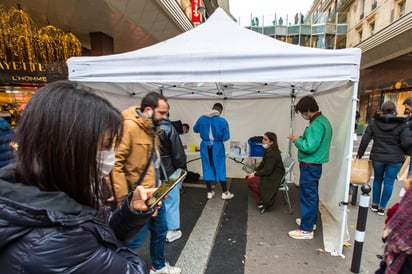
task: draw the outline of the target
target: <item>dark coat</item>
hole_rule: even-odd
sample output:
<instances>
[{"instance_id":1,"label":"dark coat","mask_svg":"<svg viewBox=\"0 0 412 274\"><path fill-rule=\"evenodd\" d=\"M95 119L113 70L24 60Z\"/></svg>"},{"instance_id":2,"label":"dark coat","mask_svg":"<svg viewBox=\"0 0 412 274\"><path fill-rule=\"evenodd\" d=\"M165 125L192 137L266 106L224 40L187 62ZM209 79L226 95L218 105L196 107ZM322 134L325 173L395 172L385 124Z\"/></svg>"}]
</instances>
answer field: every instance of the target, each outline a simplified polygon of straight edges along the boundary
<instances>
[{"instance_id":1,"label":"dark coat","mask_svg":"<svg viewBox=\"0 0 412 274\"><path fill-rule=\"evenodd\" d=\"M167 118L162 123L160 127L161 130L159 134L160 146L160 150L161 160L162 164L165 169L167 176L170 176L176 169L181 168L186 170L186 162L187 160L183 145L180 138L179 134L175 128ZM163 171L162 173L161 171L162 179L166 179Z\"/></svg>"},{"instance_id":2,"label":"dark coat","mask_svg":"<svg viewBox=\"0 0 412 274\"><path fill-rule=\"evenodd\" d=\"M412 135L412 119L409 119L407 123L408 124L409 134L411 137ZM412 156L412 145L410 145L406 150L405 154L406 154L410 156Z\"/></svg>"},{"instance_id":3,"label":"dark coat","mask_svg":"<svg viewBox=\"0 0 412 274\"><path fill-rule=\"evenodd\" d=\"M14 132L9 123L4 118L0 117L0 168L9 164L10 163L14 163L15 161L15 150L10 144L14 136Z\"/></svg>"},{"instance_id":4,"label":"dark coat","mask_svg":"<svg viewBox=\"0 0 412 274\"><path fill-rule=\"evenodd\" d=\"M370 122L363 135L358 149L357 158L362 158L369 143L373 138L373 144L370 155L370 160L381 162L396 163L403 162L405 158L404 150L406 150L412 143L412 139L409 135L409 131L406 123L406 119L402 117L397 117L390 114L383 114L379 115L376 115L374 119Z\"/></svg>"},{"instance_id":5,"label":"dark coat","mask_svg":"<svg viewBox=\"0 0 412 274\"><path fill-rule=\"evenodd\" d=\"M48 192L42 191L36 187L22 184L14 181L14 170L10 165L0 170L0 264L2 273L147 273L148 269L146 265L138 255L126 247L123 242L134 235L150 218L151 212L139 214L131 211L128 206L131 199L131 192L119 209L114 212L110 219L110 224L94 209L80 204L62 192Z\"/></svg>"},{"instance_id":6,"label":"dark coat","mask_svg":"<svg viewBox=\"0 0 412 274\"><path fill-rule=\"evenodd\" d=\"M280 152L274 149L267 149L264 153L263 159L256 169L255 176L260 176L259 183L259 189L261 197L265 207L273 205L279 186L284 175L285 171L282 158Z\"/></svg>"}]
</instances>

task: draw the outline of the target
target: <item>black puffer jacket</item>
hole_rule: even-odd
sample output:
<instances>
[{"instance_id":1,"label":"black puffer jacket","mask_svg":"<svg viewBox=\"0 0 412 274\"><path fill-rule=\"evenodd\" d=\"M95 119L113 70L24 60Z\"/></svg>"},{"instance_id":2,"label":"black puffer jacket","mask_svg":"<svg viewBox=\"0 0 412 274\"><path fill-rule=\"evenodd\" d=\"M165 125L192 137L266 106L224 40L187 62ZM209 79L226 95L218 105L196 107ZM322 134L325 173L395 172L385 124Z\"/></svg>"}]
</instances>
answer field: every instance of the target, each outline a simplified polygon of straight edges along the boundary
<instances>
[{"instance_id":1,"label":"black puffer jacket","mask_svg":"<svg viewBox=\"0 0 412 274\"><path fill-rule=\"evenodd\" d=\"M361 140L357 155L358 158L362 158L369 143L373 138L373 145L371 150L370 159L374 161L394 163L404 162L405 156L404 150L406 150L412 143L412 139L409 135L409 131L406 123L406 119L402 117L397 117L391 114L383 114L379 115L376 115L372 121L369 124Z\"/></svg>"},{"instance_id":2,"label":"black puffer jacket","mask_svg":"<svg viewBox=\"0 0 412 274\"><path fill-rule=\"evenodd\" d=\"M2 273L126 273L148 273L147 266L138 255L126 247L121 240L125 240L136 233L150 218L151 212L140 214L132 212L128 207L131 197L113 214L110 220L110 226L94 209L80 204L62 192L44 192L35 187L22 184L14 181L14 169L9 169L10 165L0 169L0 264Z\"/></svg>"},{"instance_id":3,"label":"black puffer jacket","mask_svg":"<svg viewBox=\"0 0 412 274\"><path fill-rule=\"evenodd\" d=\"M167 175L170 176L176 169L181 168L186 170L186 156L183 145L181 141L180 137L176 129L171 124L170 120L165 119L160 126L161 131L159 132L160 146L161 161ZM161 171L162 179L166 179L164 172Z\"/></svg>"}]
</instances>

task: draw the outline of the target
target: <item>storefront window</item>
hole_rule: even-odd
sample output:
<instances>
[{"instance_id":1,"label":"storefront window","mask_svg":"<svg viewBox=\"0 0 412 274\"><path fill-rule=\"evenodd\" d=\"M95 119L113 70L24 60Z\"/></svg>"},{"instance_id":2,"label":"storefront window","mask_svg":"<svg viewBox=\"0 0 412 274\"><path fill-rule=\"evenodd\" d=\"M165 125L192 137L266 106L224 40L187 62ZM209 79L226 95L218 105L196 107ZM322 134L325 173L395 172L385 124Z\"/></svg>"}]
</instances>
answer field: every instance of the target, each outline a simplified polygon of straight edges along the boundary
<instances>
[{"instance_id":1,"label":"storefront window","mask_svg":"<svg viewBox=\"0 0 412 274\"><path fill-rule=\"evenodd\" d=\"M37 89L36 87L12 87L2 86L0 89L0 116L7 120L11 125L14 129L16 127L23 111L31 97Z\"/></svg>"}]
</instances>

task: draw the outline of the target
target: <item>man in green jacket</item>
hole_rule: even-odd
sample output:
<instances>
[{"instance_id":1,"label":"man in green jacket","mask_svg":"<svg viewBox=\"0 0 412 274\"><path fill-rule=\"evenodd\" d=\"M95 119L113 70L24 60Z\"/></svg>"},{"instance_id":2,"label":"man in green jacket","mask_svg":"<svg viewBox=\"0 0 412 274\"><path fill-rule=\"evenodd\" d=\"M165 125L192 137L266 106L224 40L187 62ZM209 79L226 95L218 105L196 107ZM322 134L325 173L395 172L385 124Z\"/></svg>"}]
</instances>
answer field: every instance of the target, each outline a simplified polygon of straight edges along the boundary
<instances>
[{"instance_id":1,"label":"man in green jacket","mask_svg":"<svg viewBox=\"0 0 412 274\"><path fill-rule=\"evenodd\" d=\"M305 130L302 136L291 136L289 137L298 150L298 156L300 172L299 189L301 219L298 229L288 232L289 236L295 239L312 239L314 235L313 231L316 224L319 200L318 189L319 181L322 174L322 164L329 162L329 154L332 135L332 128L328 119L319 111L319 107L313 96L306 96L301 98L295 107L295 112L300 113L305 120L309 120L309 125Z\"/></svg>"}]
</instances>

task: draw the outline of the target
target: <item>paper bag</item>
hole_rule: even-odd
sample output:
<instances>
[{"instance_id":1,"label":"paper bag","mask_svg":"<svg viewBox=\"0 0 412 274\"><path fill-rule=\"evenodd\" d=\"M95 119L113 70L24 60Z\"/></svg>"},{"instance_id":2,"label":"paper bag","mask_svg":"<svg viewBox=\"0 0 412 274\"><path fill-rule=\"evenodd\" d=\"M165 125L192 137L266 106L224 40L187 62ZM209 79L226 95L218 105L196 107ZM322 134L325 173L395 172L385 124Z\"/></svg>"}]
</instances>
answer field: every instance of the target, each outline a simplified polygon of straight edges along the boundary
<instances>
[{"instance_id":1,"label":"paper bag","mask_svg":"<svg viewBox=\"0 0 412 274\"><path fill-rule=\"evenodd\" d=\"M372 163L370 160L364 159L352 159L350 179L351 183L356 184L367 184L369 181L372 174Z\"/></svg>"},{"instance_id":2,"label":"paper bag","mask_svg":"<svg viewBox=\"0 0 412 274\"><path fill-rule=\"evenodd\" d=\"M408 176L409 172L410 158L410 156L406 156L402 166L397 176L397 180L404 181L405 181Z\"/></svg>"}]
</instances>

